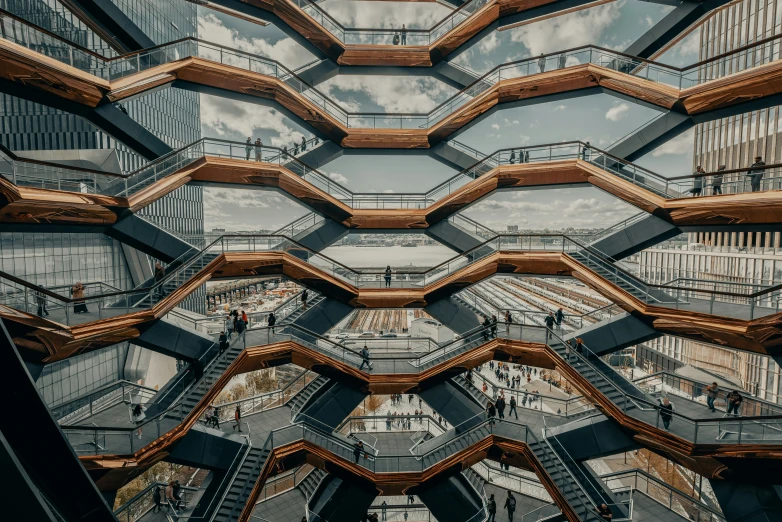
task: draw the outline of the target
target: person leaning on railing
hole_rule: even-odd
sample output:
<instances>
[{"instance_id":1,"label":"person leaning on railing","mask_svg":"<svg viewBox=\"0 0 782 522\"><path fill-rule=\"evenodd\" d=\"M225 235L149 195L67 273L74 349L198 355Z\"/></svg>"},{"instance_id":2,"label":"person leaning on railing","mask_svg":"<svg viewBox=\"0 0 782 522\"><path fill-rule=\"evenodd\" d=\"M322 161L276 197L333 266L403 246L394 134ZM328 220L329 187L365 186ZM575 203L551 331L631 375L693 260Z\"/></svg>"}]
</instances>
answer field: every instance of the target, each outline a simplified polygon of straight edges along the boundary
<instances>
[{"instance_id":1,"label":"person leaning on railing","mask_svg":"<svg viewBox=\"0 0 782 522\"><path fill-rule=\"evenodd\" d=\"M722 195L722 186L724 175L722 171L726 170L726 165L720 165L717 170L714 174L712 178L712 195Z\"/></svg>"}]
</instances>

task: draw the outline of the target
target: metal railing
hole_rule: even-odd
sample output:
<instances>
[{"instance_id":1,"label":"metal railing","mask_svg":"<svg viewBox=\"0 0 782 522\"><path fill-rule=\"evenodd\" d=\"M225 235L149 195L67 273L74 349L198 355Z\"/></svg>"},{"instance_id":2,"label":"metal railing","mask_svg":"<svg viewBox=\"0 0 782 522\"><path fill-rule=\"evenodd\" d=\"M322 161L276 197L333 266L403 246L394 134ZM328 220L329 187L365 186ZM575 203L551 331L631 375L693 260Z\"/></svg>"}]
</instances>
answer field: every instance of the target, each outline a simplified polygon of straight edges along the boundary
<instances>
[{"instance_id":1,"label":"metal railing","mask_svg":"<svg viewBox=\"0 0 782 522\"><path fill-rule=\"evenodd\" d=\"M168 514L175 512L174 506L169 505L166 499L165 490L168 485L164 482L156 482L147 486L124 504L114 511L115 516L119 522L134 522L142 518L154 510L158 510ZM181 504L183 508L189 506L193 498L199 489L194 487L182 486L180 490ZM156 505L153 498L155 489L160 488L160 504Z\"/></svg>"},{"instance_id":2,"label":"metal railing","mask_svg":"<svg viewBox=\"0 0 782 522\"><path fill-rule=\"evenodd\" d=\"M51 408L52 415L60 424L71 423L76 420L96 414L122 402L130 403L146 403L156 394L158 390L124 380L119 381L106 385L88 394Z\"/></svg>"}]
</instances>

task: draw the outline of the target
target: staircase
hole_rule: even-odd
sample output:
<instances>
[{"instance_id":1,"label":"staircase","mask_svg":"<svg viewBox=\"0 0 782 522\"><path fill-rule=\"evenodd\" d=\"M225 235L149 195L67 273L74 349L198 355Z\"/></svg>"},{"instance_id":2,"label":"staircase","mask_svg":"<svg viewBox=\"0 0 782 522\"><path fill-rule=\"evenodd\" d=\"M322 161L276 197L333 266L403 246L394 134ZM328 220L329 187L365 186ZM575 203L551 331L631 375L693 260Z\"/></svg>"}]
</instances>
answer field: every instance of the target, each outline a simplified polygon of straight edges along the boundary
<instances>
[{"instance_id":1,"label":"staircase","mask_svg":"<svg viewBox=\"0 0 782 522\"><path fill-rule=\"evenodd\" d=\"M581 520L591 520L594 513L594 509L591 498L578 483L550 444L545 440L535 441L528 445L552 481Z\"/></svg>"},{"instance_id":2,"label":"staircase","mask_svg":"<svg viewBox=\"0 0 782 522\"><path fill-rule=\"evenodd\" d=\"M285 321L286 323L295 324L298 319L308 311L313 308L324 300L326 300L324 296L320 294L315 294L312 299L308 300L307 305L307 310L303 309L301 306L287 316L286 315ZM309 294L314 294L310 289Z\"/></svg>"},{"instance_id":3,"label":"staircase","mask_svg":"<svg viewBox=\"0 0 782 522\"><path fill-rule=\"evenodd\" d=\"M674 298L658 290L649 290L646 284L628 273L620 270L614 265L608 261L599 258L589 252L581 251L579 252L570 252L569 255L574 259L594 272L606 280L609 281L642 302L674 302Z\"/></svg>"},{"instance_id":4,"label":"staircase","mask_svg":"<svg viewBox=\"0 0 782 522\"><path fill-rule=\"evenodd\" d=\"M213 522L235 522L244 508L251 492L260 475L261 470L271 450L250 447L240 464L212 519Z\"/></svg>"},{"instance_id":5,"label":"staircase","mask_svg":"<svg viewBox=\"0 0 782 522\"><path fill-rule=\"evenodd\" d=\"M318 468L314 468L296 487L300 489L308 501L311 499L323 478L327 475L326 472Z\"/></svg>"},{"instance_id":6,"label":"staircase","mask_svg":"<svg viewBox=\"0 0 782 522\"><path fill-rule=\"evenodd\" d=\"M471 468L468 468L462 471L462 473L465 477L475 489L481 496L485 496L484 487L485 485L485 481L482 476L481 476Z\"/></svg>"},{"instance_id":7,"label":"staircase","mask_svg":"<svg viewBox=\"0 0 782 522\"><path fill-rule=\"evenodd\" d=\"M462 375L457 375L452 378L453 383L460 387L484 409L486 409L489 399L485 394L471 383Z\"/></svg>"},{"instance_id":8,"label":"staircase","mask_svg":"<svg viewBox=\"0 0 782 522\"><path fill-rule=\"evenodd\" d=\"M176 277L170 277L163 285L164 295L168 295L176 290L183 284L188 281L221 254L215 253L202 252L199 257L197 252L194 257L198 256L191 264L184 268L176 271ZM153 293L148 292L139 296L139 300L130 303L131 307L152 307L159 298ZM188 258L185 263L191 262ZM154 284L153 280L150 284ZM147 285L146 281L143 285Z\"/></svg>"},{"instance_id":9,"label":"staircase","mask_svg":"<svg viewBox=\"0 0 782 522\"><path fill-rule=\"evenodd\" d=\"M324 386L330 382L329 378L319 375L316 379L311 382L289 400L287 404L293 413L300 412L307 402L321 390Z\"/></svg>"},{"instance_id":10,"label":"staircase","mask_svg":"<svg viewBox=\"0 0 782 522\"><path fill-rule=\"evenodd\" d=\"M424 468L428 468L442 461L450 456L475 444L489 436L493 432L489 423L484 422L479 426L477 426L453 439L430 450L426 447L431 443L425 443L420 446L422 451L428 452L423 458ZM433 442L438 442L436 437Z\"/></svg>"}]
</instances>

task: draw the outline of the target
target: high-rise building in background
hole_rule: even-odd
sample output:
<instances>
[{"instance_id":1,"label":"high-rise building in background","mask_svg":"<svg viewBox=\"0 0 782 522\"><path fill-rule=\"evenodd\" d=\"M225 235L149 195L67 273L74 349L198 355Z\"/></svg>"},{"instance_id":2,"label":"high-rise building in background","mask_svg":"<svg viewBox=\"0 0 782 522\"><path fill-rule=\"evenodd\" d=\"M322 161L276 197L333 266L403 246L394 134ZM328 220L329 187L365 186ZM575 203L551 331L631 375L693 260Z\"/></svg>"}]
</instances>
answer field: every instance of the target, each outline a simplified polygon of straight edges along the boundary
<instances>
[{"instance_id":1,"label":"high-rise building in background","mask_svg":"<svg viewBox=\"0 0 782 522\"><path fill-rule=\"evenodd\" d=\"M782 281L782 251L779 232L717 232L713 233L690 233L643 251L639 256L641 275L651 282L662 283L678 278L712 279L736 283L768 286ZM758 155L768 164L782 162L782 107L772 107L696 125L695 129L693 167L702 166L706 172L715 172L722 164L729 170L747 168ZM653 355L658 352L678 362L695 366L737 379L745 390L767 400L782 403L782 383L779 366L769 357L665 335L638 349L639 359L651 370L662 369ZM713 13L699 29L700 60L704 60L779 34L782 30L782 1L776 0L767 3L745 0L727 6ZM722 75L778 59L780 50L778 42L765 51L740 54L715 66L723 67ZM747 183L746 173L727 174L723 183ZM712 193L707 179L705 195Z\"/></svg>"},{"instance_id":2,"label":"high-rise building in background","mask_svg":"<svg viewBox=\"0 0 782 522\"><path fill-rule=\"evenodd\" d=\"M0 232L0 270L67 295L68 288L75 282L101 282L121 290L130 289L142 282L128 264L131 248L101 233ZM101 160L94 162L115 173L129 173L143 166L148 161L80 116L5 94L0 94L0 144L18 155L55 161L74 157L74 151L90 151ZM56 405L106 384L131 375L143 375L142 369L149 365L150 353L122 343L100 352L90 353L47 366L37 383L48 404ZM200 139L200 106L198 92L169 88L123 102L122 106L129 116L173 149L178 149ZM160 44L197 35L197 5L188 1L118 0L114 2L153 43ZM121 53L89 28L57 0L0 0L0 8L70 41L106 57L114 57ZM203 187L188 185L156 201L140 211L140 215L181 236L198 236L203 234ZM205 292L203 288L190 295L180 306L203 313ZM132 255L133 262L149 263L140 273L151 274L152 259L146 256Z\"/></svg>"}]
</instances>

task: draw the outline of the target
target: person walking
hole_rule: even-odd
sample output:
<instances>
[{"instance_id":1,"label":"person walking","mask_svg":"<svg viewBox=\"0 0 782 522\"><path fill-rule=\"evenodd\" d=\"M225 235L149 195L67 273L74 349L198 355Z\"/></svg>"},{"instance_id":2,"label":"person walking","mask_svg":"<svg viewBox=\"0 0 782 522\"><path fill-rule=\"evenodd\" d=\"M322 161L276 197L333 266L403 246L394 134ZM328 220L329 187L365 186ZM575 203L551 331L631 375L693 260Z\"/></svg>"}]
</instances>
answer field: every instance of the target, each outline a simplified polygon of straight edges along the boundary
<instances>
[{"instance_id":1,"label":"person walking","mask_svg":"<svg viewBox=\"0 0 782 522\"><path fill-rule=\"evenodd\" d=\"M739 410L740 406L743 401L743 396L736 390L732 390L726 398L727 404L728 404L727 415L731 415L731 413L735 416L739 416Z\"/></svg>"},{"instance_id":2,"label":"person walking","mask_svg":"<svg viewBox=\"0 0 782 522\"><path fill-rule=\"evenodd\" d=\"M389 264L387 267L385 270L384 276L385 282L385 288L390 288L391 284L392 275L392 271Z\"/></svg>"},{"instance_id":3,"label":"person walking","mask_svg":"<svg viewBox=\"0 0 782 522\"><path fill-rule=\"evenodd\" d=\"M300 148L303 154L306 151L307 145L305 137L302 135Z\"/></svg>"},{"instance_id":4,"label":"person walking","mask_svg":"<svg viewBox=\"0 0 782 522\"><path fill-rule=\"evenodd\" d=\"M543 54L541 54L538 60L538 66L541 74L545 71L546 62L546 59Z\"/></svg>"},{"instance_id":5,"label":"person walking","mask_svg":"<svg viewBox=\"0 0 782 522\"><path fill-rule=\"evenodd\" d=\"M517 403L516 399L514 395L512 395L509 402L509 418L512 413L515 417L517 421L518 419L518 414L516 409L517 407Z\"/></svg>"},{"instance_id":6,"label":"person walking","mask_svg":"<svg viewBox=\"0 0 782 522\"><path fill-rule=\"evenodd\" d=\"M218 406L213 406L212 424L214 428L218 429L220 428L219 421L220 410Z\"/></svg>"},{"instance_id":7,"label":"person walking","mask_svg":"<svg viewBox=\"0 0 782 522\"><path fill-rule=\"evenodd\" d=\"M706 388L707 396L707 406L711 412L716 412L714 405L715 400L718 396L719 390L718 383L714 382Z\"/></svg>"},{"instance_id":8,"label":"person walking","mask_svg":"<svg viewBox=\"0 0 782 522\"><path fill-rule=\"evenodd\" d=\"M46 297L43 293L39 291L35 291L35 298L37 306L37 315L40 317L48 316L49 315L48 311L46 307L47 302L46 301Z\"/></svg>"},{"instance_id":9,"label":"person walking","mask_svg":"<svg viewBox=\"0 0 782 522\"><path fill-rule=\"evenodd\" d=\"M71 289L72 297L75 301L73 310L75 314L88 313L87 305L83 302L84 294L84 287L81 282L77 282Z\"/></svg>"},{"instance_id":10,"label":"person walking","mask_svg":"<svg viewBox=\"0 0 782 522\"><path fill-rule=\"evenodd\" d=\"M606 522L611 522L613 518L613 514L610 508L603 502L596 510L599 516Z\"/></svg>"},{"instance_id":11,"label":"person walking","mask_svg":"<svg viewBox=\"0 0 782 522\"><path fill-rule=\"evenodd\" d=\"M156 486L153 492L153 498L154 506L152 512L155 513L162 510L162 495L160 486Z\"/></svg>"},{"instance_id":12,"label":"person walking","mask_svg":"<svg viewBox=\"0 0 782 522\"><path fill-rule=\"evenodd\" d=\"M674 406L666 396L661 400L659 400L660 406L660 417L667 432L668 430L675 410Z\"/></svg>"},{"instance_id":13,"label":"person walking","mask_svg":"<svg viewBox=\"0 0 782 522\"><path fill-rule=\"evenodd\" d=\"M308 295L308 290L306 289L301 293L302 310L306 310Z\"/></svg>"},{"instance_id":14,"label":"person walking","mask_svg":"<svg viewBox=\"0 0 782 522\"><path fill-rule=\"evenodd\" d=\"M240 407L237 403L234 413L234 417L235 423L233 426L233 430L237 430L238 427L238 432L240 433L242 432L241 427L241 412Z\"/></svg>"},{"instance_id":15,"label":"person walking","mask_svg":"<svg viewBox=\"0 0 782 522\"><path fill-rule=\"evenodd\" d=\"M171 509L175 509L175 504L176 500L174 496L174 482L172 479L168 484L165 489L165 498L166 502Z\"/></svg>"},{"instance_id":16,"label":"person walking","mask_svg":"<svg viewBox=\"0 0 782 522\"><path fill-rule=\"evenodd\" d=\"M547 342L550 337L555 324L555 318L552 312L549 312L547 316L545 317L544 321L546 328L546 338Z\"/></svg>"},{"instance_id":17,"label":"person walking","mask_svg":"<svg viewBox=\"0 0 782 522\"><path fill-rule=\"evenodd\" d=\"M257 162L261 162L262 160L262 150L263 144L261 139L257 138L254 145L255 151L255 161Z\"/></svg>"},{"instance_id":18,"label":"person walking","mask_svg":"<svg viewBox=\"0 0 782 522\"><path fill-rule=\"evenodd\" d=\"M704 180L704 176L705 172L701 166L697 166L696 170L693 174L693 188L689 191L693 197L697 197L701 195L703 187Z\"/></svg>"},{"instance_id":19,"label":"person walking","mask_svg":"<svg viewBox=\"0 0 782 522\"><path fill-rule=\"evenodd\" d=\"M562 322L564 318L564 314L563 309L561 306L557 311L555 315L557 329L561 329Z\"/></svg>"},{"instance_id":20,"label":"person walking","mask_svg":"<svg viewBox=\"0 0 782 522\"><path fill-rule=\"evenodd\" d=\"M253 145L252 142L251 137L248 137L246 143L245 149L246 153L246 161L249 161L251 153L253 149Z\"/></svg>"},{"instance_id":21,"label":"person walking","mask_svg":"<svg viewBox=\"0 0 782 522\"><path fill-rule=\"evenodd\" d=\"M414 495L408 494L407 502L409 506L410 505L414 504Z\"/></svg>"},{"instance_id":22,"label":"person walking","mask_svg":"<svg viewBox=\"0 0 782 522\"><path fill-rule=\"evenodd\" d=\"M269 328L272 335L274 335L275 331L276 317L273 311L271 311L267 319L267 323Z\"/></svg>"},{"instance_id":23,"label":"person walking","mask_svg":"<svg viewBox=\"0 0 782 522\"><path fill-rule=\"evenodd\" d=\"M137 427L137 437L141 440L143 431L142 426L143 420L145 419L145 415L143 406L140 403L133 406L131 416L132 421Z\"/></svg>"},{"instance_id":24,"label":"person walking","mask_svg":"<svg viewBox=\"0 0 782 522\"><path fill-rule=\"evenodd\" d=\"M160 262L156 262L154 275L156 290L159 300L161 300L165 295L165 291L164 286L162 282L165 277L165 270L162 266Z\"/></svg>"},{"instance_id":25,"label":"person walking","mask_svg":"<svg viewBox=\"0 0 782 522\"><path fill-rule=\"evenodd\" d=\"M513 319L510 310L507 310L505 314L506 332L506 334L509 333L510 326L513 322Z\"/></svg>"},{"instance_id":26,"label":"person walking","mask_svg":"<svg viewBox=\"0 0 782 522\"><path fill-rule=\"evenodd\" d=\"M354 456L354 459L355 463L358 463L361 455L364 451L363 442L359 439L354 446L353 452Z\"/></svg>"},{"instance_id":27,"label":"person walking","mask_svg":"<svg viewBox=\"0 0 782 522\"><path fill-rule=\"evenodd\" d=\"M496 502L494 498L494 494L491 494L489 499L487 503L487 510L489 515L486 522L496 522Z\"/></svg>"},{"instance_id":28,"label":"person walking","mask_svg":"<svg viewBox=\"0 0 782 522\"><path fill-rule=\"evenodd\" d=\"M508 495L504 506L508 513L509 522L513 522L513 517L516 507L516 500L511 491L508 489Z\"/></svg>"},{"instance_id":29,"label":"person walking","mask_svg":"<svg viewBox=\"0 0 782 522\"><path fill-rule=\"evenodd\" d=\"M584 357L584 346L583 339L579 337L579 338L576 339L575 352L580 355Z\"/></svg>"},{"instance_id":30,"label":"person walking","mask_svg":"<svg viewBox=\"0 0 782 522\"><path fill-rule=\"evenodd\" d=\"M221 354L227 350L229 346L228 337L225 331L222 331L219 337L219 354Z\"/></svg>"},{"instance_id":31,"label":"person walking","mask_svg":"<svg viewBox=\"0 0 782 522\"><path fill-rule=\"evenodd\" d=\"M182 506L181 487L179 480L174 480L172 488L173 497L175 501L175 510L180 510Z\"/></svg>"},{"instance_id":32,"label":"person walking","mask_svg":"<svg viewBox=\"0 0 782 522\"><path fill-rule=\"evenodd\" d=\"M761 180L762 180L765 171L762 167L766 166L762 160L762 156L757 156L754 163L750 166L750 170L746 173L749 179L751 184L751 191L754 192L760 191Z\"/></svg>"},{"instance_id":33,"label":"person walking","mask_svg":"<svg viewBox=\"0 0 782 522\"><path fill-rule=\"evenodd\" d=\"M299 151L299 143L297 142L293 144L293 154L294 156L298 155Z\"/></svg>"},{"instance_id":34,"label":"person walking","mask_svg":"<svg viewBox=\"0 0 782 522\"><path fill-rule=\"evenodd\" d=\"M361 351L362 361L361 366L360 364L359 370L362 370L366 364L370 371L374 370L370 361L370 353L365 343Z\"/></svg>"},{"instance_id":35,"label":"person walking","mask_svg":"<svg viewBox=\"0 0 782 522\"><path fill-rule=\"evenodd\" d=\"M487 416L490 425L494 425L494 418L496 415L496 408L494 404L490 401L488 401L486 406Z\"/></svg>"},{"instance_id":36,"label":"person walking","mask_svg":"<svg viewBox=\"0 0 782 522\"><path fill-rule=\"evenodd\" d=\"M722 172L726 169L726 165L720 165L717 170L714 174L712 178L712 195L722 195L722 186L724 175Z\"/></svg>"},{"instance_id":37,"label":"person walking","mask_svg":"<svg viewBox=\"0 0 782 522\"><path fill-rule=\"evenodd\" d=\"M496 403L496 407L499 419L504 419L505 401L504 397L502 395L497 399Z\"/></svg>"},{"instance_id":38,"label":"person walking","mask_svg":"<svg viewBox=\"0 0 782 522\"><path fill-rule=\"evenodd\" d=\"M384 500L381 504L381 517L382 521L386 521L387 519L387 502Z\"/></svg>"},{"instance_id":39,"label":"person walking","mask_svg":"<svg viewBox=\"0 0 782 522\"><path fill-rule=\"evenodd\" d=\"M588 161L588 155L590 147L590 143L591 142L587 141L582 148L582 160L584 161Z\"/></svg>"},{"instance_id":40,"label":"person walking","mask_svg":"<svg viewBox=\"0 0 782 522\"><path fill-rule=\"evenodd\" d=\"M401 45L403 45L403 46L407 44L407 33L405 24L403 24L401 31Z\"/></svg>"}]
</instances>

